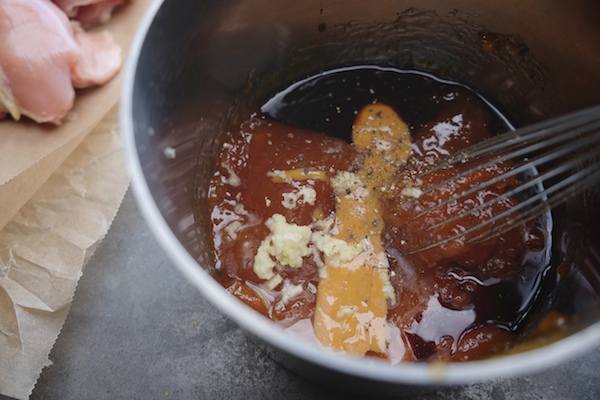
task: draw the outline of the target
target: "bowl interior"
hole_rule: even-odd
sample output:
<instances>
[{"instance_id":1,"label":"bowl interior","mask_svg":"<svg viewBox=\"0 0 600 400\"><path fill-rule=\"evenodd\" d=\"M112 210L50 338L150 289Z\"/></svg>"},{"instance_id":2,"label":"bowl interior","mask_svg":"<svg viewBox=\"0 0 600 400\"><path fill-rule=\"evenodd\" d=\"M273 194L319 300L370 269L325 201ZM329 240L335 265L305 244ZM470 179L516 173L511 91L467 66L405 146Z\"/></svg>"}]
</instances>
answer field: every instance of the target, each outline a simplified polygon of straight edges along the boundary
<instances>
[{"instance_id":1,"label":"bowl interior","mask_svg":"<svg viewBox=\"0 0 600 400\"><path fill-rule=\"evenodd\" d=\"M214 264L206 195L219 146L226 131L248 117L278 91L297 80L323 70L349 65L372 64L424 71L469 85L491 101L517 126L600 103L600 92L589 88L600 87L600 26L593 17L600 9L598 2L581 0L571 2L547 1L541 4L515 1L482 3L464 0L449 5L446 1L381 0L376 3L352 0L294 2L289 0L179 1L155 2L138 33L129 59L121 109L122 125L137 198L150 226L182 272L221 310L261 340L305 363L368 379L396 383L464 383L492 377L505 376L542 367L582 350L600 338L598 311L600 287L599 209L590 205L597 204L600 190L589 191L555 212L554 251L562 276L557 295L565 312L576 314L578 323L567 335L547 346L496 359L448 366L442 370L425 365L403 365L393 368L378 362L336 357L289 338L279 328L239 303L212 279Z\"/></svg>"}]
</instances>

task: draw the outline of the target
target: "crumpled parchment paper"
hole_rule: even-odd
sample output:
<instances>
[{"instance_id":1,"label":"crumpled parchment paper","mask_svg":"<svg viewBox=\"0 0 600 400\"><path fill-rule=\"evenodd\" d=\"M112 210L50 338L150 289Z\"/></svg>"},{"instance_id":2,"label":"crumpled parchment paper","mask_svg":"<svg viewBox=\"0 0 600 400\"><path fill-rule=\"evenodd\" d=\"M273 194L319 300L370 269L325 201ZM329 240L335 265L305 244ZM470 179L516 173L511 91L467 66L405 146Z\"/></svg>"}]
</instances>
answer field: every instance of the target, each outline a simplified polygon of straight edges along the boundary
<instances>
[{"instance_id":1,"label":"crumpled parchment paper","mask_svg":"<svg viewBox=\"0 0 600 400\"><path fill-rule=\"evenodd\" d=\"M127 189L129 181L117 128L117 111L115 107L92 131L0 232L0 355L0 393L17 398L28 398L42 369L48 363L48 355L63 325L83 267L109 229Z\"/></svg>"},{"instance_id":2,"label":"crumpled parchment paper","mask_svg":"<svg viewBox=\"0 0 600 400\"><path fill-rule=\"evenodd\" d=\"M117 106L121 83L121 73L105 86L78 92L74 109L75 118L58 127L38 125L29 121L0 121L0 394L21 399L28 398L44 366L49 364L48 356L65 321L75 289L85 264L107 232L117 212L129 183L119 136ZM122 8L102 29L108 30L123 49L124 59L139 22L152 0L137 0Z\"/></svg>"}]
</instances>

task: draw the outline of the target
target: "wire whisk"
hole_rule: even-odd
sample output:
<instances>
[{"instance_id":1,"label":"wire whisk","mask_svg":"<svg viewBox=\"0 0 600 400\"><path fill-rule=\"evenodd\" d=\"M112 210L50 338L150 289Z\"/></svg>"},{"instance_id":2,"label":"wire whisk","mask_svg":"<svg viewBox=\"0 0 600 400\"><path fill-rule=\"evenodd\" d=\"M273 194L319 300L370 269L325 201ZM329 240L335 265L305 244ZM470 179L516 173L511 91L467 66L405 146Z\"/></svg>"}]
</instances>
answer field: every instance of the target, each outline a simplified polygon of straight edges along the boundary
<instances>
[{"instance_id":1,"label":"wire whisk","mask_svg":"<svg viewBox=\"0 0 600 400\"><path fill-rule=\"evenodd\" d=\"M508 181L513 182L503 193L466 211L462 211L451 217L427 227L426 232L437 230L450 231L443 229L471 214L487 209L497 203L512 199L519 201L514 206L488 218L481 219L475 224L462 231L446 237L437 237L435 241L410 252L415 254L468 236L466 243L470 243L495 238L521 225L538 218L550 210L561 205L600 182L600 105L524 127L483 141L450 155L431 168L416 175L416 179L422 179L435 172L453 165L461 165L460 172L453 176L423 189L421 196L440 190L458 179L469 177L503 163L510 163L513 167L503 169L490 179L460 193L456 193L445 200L413 216L407 223L422 219L439 209L499 183Z\"/></svg>"}]
</instances>

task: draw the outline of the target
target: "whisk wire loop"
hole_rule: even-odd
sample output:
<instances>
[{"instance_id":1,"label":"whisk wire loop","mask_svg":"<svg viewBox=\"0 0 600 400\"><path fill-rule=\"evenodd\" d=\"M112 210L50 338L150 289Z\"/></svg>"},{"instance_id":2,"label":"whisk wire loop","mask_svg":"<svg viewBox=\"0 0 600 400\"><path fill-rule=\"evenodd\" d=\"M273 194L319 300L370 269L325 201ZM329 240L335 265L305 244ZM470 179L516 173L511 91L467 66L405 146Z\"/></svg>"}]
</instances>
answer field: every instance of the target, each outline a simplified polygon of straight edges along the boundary
<instances>
[{"instance_id":1,"label":"whisk wire loop","mask_svg":"<svg viewBox=\"0 0 600 400\"><path fill-rule=\"evenodd\" d=\"M425 217L430 213L453 202L459 201L497 184L512 179L516 183L507 185L507 191L442 221L427 227L425 231L431 231L459 221L468 215L482 211L500 202L513 198L522 197L516 205L489 218L480 220L476 225L411 252L412 255L470 235L467 244L500 236L520 225L529 222L600 182L600 105L588 109L539 123L482 141L448 157L430 169L417 175L421 179L443 168L447 168L454 164L463 164L475 163L475 165L443 181L426 188L421 195L433 192L461 178L466 178L502 163L515 163L490 179L440 202L411 218L406 223Z\"/></svg>"}]
</instances>

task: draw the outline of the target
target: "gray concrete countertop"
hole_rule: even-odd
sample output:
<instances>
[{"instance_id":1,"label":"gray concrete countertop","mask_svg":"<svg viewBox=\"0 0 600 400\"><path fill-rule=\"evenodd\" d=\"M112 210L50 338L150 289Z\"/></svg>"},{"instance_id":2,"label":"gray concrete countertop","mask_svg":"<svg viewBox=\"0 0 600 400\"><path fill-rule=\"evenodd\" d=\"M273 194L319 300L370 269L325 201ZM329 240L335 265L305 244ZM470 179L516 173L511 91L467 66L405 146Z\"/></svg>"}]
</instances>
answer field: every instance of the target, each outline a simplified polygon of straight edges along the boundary
<instances>
[{"instance_id":1,"label":"gray concrete countertop","mask_svg":"<svg viewBox=\"0 0 600 400\"><path fill-rule=\"evenodd\" d=\"M299 399L349 398L313 384L284 369L259 350L236 325L216 311L173 266L150 232L140 214L132 195L129 191L112 227L85 269L64 327L50 355L53 365L44 369L30 399ZM471 386L442 389L417 399L600 399L600 347L564 364L555 366L541 373L515 379L501 380Z\"/></svg>"}]
</instances>

